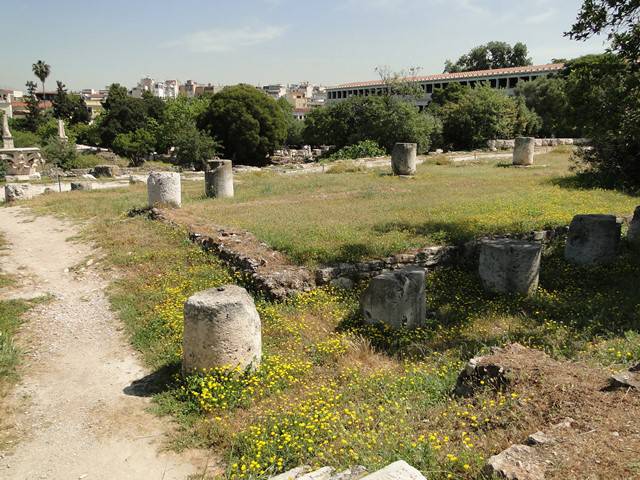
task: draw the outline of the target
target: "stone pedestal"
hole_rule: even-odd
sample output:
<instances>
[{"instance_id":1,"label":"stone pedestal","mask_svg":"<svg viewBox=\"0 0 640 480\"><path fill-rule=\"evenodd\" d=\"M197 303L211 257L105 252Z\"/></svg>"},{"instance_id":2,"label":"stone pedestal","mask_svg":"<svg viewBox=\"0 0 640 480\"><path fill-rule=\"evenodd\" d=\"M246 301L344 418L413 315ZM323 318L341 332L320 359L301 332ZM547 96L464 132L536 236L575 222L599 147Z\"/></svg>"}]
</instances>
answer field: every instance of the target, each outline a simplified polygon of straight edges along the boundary
<instances>
[{"instance_id":1,"label":"stone pedestal","mask_svg":"<svg viewBox=\"0 0 640 480\"><path fill-rule=\"evenodd\" d=\"M535 138L529 137L517 137L515 141L513 156L513 165L526 166L533 165L534 161L535 142Z\"/></svg>"},{"instance_id":2,"label":"stone pedestal","mask_svg":"<svg viewBox=\"0 0 640 480\"><path fill-rule=\"evenodd\" d=\"M513 293L527 295L532 295L538 287L542 248L541 243L504 239L498 240L489 240L482 242L480 251L479 274L485 290L498 293Z\"/></svg>"},{"instance_id":3,"label":"stone pedestal","mask_svg":"<svg viewBox=\"0 0 640 480\"><path fill-rule=\"evenodd\" d=\"M181 207L181 179L179 173L171 172L151 172L147 180L148 198L148 203L150 207L158 205L170 205L176 207Z\"/></svg>"},{"instance_id":4,"label":"stone pedestal","mask_svg":"<svg viewBox=\"0 0 640 480\"><path fill-rule=\"evenodd\" d=\"M621 236L621 226L614 215L596 215L578 215L571 221L564 254L566 260L577 265L591 265L609 263L615 259Z\"/></svg>"},{"instance_id":5,"label":"stone pedestal","mask_svg":"<svg viewBox=\"0 0 640 480\"><path fill-rule=\"evenodd\" d=\"M629 243L636 247L640 247L640 206L635 209L633 218L630 223L628 232L627 237Z\"/></svg>"},{"instance_id":6,"label":"stone pedestal","mask_svg":"<svg viewBox=\"0 0 640 480\"><path fill-rule=\"evenodd\" d=\"M33 198L35 194L33 187L29 184L6 184L4 188L5 196L5 201L7 203L19 200L25 200Z\"/></svg>"},{"instance_id":7,"label":"stone pedestal","mask_svg":"<svg viewBox=\"0 0 640 480\"><path fill-rule=\"evenodd\" d=\"M12 135L9 129L8 122L8 116L6 111L2 117L3 120L2 131L3 149L14 149L14 143Z\"/></svg>"},{"instance_id":8,"label":"stone pedestal","mask_svg":"<svg viewBox=\"0 0 640 480\"><path fill-rule=\"evenodd\" d=\"M89 182L71 182L70 187L71 191L88 191L93 190L93 183Z\"/></svg>"},{"instance_id":9,"label":"stone pedestal","mask_svg":"<svg viewBox=\"0 0 640 480\"><path fill-rule=\"evenodd\" d=\"M6 161L6 172L5 176L7 181L22 181L40 179L41 175L37 170L45 163L43 159L39 148L15 148L11 149L5 148L0 150L0 160Z\"/></svg>"},{"instance_id":10,"label":"stone pedestal","mask_svg":"<svg viewBox=\"0 0 640 480\"><path fill-rule=\"evenodd\" d=\"M214 198L230 198L234 196L233 173L231 160L212 160L208 162L210 170L205 172L205 192L207 197Z\"/></svg>"},{"instance_id":11,"label":"stone pedestal","mask_svg":"<svg viewBox=\"0 0 640 480\"><path fill-rule=\"evenodd\" d=\"M365 322L372 324L384 323L394 328L415 328L424 325L426 318L426 303L425 282L426 270L418 267L411 267L400 270L382 274L372 279L361 297L361 306Z\"/></svg>"},{"instance_id":12,"label":"stone pedestal","mask_svg":"<svg viewBox=\"0 0 640 480\"><path fill-rule=\"evenodd\" d=\"M392 152L392 170L395 175L414 175L416 172L417 144L413 143L396 143Z\"/></svg>"},{"instance_id":13,"label":"stone pedestal","mask_svg":"<svg viewBox=\"0 0 640 480\"><path fill-rule=\"evenodd\" d=\"M234 284L197 293L188 299L184 307L183 373L218 367L241 368L255 368L260 364L262 352L261 331L261 321L252 298L246 290Z\"/></svg>"}]
</instances>

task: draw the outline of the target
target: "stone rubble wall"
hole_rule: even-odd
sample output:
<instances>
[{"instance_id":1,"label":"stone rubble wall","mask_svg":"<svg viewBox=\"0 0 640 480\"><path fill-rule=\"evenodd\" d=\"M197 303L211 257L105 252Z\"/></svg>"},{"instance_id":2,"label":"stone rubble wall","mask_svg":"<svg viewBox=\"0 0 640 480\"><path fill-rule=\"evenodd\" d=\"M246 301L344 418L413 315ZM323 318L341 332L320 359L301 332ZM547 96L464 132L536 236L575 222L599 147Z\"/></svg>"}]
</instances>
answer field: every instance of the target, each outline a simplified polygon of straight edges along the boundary
<instances>
[{"instance_id":1,"label":"stone rubble wall","mask_svg":"<svg viewBox=\"0 0 640 480\"><path fill-rule=\"evenodd\" d=\"M554 147L564 145L586 146L590 142L589 139L581 138L535 138L535 147ZM488 140L487 145L490 149L505 150L513 149L515 146L515 139L498 139L494 140Z\"/></svg>"}]
</instances>

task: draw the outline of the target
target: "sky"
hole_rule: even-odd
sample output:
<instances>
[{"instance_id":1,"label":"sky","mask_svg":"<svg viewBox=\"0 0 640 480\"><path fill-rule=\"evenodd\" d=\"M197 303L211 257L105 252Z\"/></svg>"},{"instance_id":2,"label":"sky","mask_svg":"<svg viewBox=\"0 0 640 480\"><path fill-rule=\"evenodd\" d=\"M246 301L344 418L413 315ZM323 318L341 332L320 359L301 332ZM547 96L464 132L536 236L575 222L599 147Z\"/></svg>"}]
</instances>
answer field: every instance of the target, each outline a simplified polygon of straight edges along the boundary
<instances>
[{"instance_id":1,"label":"sky","mask_svg":"<svg viewBox=\"0 0 640 480\"><path fill-rule=\"evenodd\" d=\"M27 80L34 80L30 66L40 58L51 65L48 90L60 79L71 89L102 88L115 81L132 88L141 77L148 75L157 80L175 79L217 84L251 83L256 84L309 82L327 85L376 79L375 67L384 66L395 72L418 66L422 75L442 72L445 60L457 58L475 46L494 40L526 43L535 64L549 63L552 58L568 58L604 51L605 45L601 38L579 43L562 36L574 21L583 0L327 0L320 2L285 0L196 1L192 0L112 0L105 2L90 0L0 0L0 10L5 21L0 29L0 87L22 89Z\"/></svg>"}]
</instances>

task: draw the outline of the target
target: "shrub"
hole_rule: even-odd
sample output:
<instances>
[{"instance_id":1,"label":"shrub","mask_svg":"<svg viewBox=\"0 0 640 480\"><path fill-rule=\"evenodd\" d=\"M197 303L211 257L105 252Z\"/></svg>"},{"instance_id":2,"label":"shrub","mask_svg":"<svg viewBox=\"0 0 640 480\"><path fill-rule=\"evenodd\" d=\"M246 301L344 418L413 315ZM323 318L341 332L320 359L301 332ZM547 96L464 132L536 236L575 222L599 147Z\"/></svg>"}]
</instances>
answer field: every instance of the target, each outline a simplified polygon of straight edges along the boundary
<instances>
[{"instance_id":1,"label":"shrub","mask_svg":"<svg viewBox=\"0 0 640 480\"><path fill-rule=\"evenodd\" d=\"M397 142L408 142L417 143L419 152L427 152L432 144L432 137L439 133L439 122L429 114L422 113L411 103L399 97L387 96L373 96L369 97L352 97L344 101L313 110L306 118L304 134L305 141L310 144L321 145L333 145L340 148L366 140L373 140L388 153Z\"/></svg>"},{"instance_id":2,"label":"shrub","mask_svg":"<svg viewBox=\"0 0 640 480\"><path fill-rule=\"evenodd\" d=\"M42 141L40 137L34 133L29 131L13 130L12 133L13 138L15 147L18 148L36 147L41 145Z\"/></svg>"},{"instance_id":3,"label":"shrub","mask_svg":"<svg viewBox=\"0 0 640 480\"><path fill-rule=\"evenodd\" d=\"M52 137L45 145L42 150L44 158L49 162L65 170L72 168L75 168L76 162L78 156L75 145L72 141L64 141L56 137Z\"/></svg>"},{"instance_id":4,"label":"shrub","mask_svg":"<svg viewBox=\"0 0 640 480\"><path fill-rule=\"evenodd\" d=\"M364 140L352 145L346 146L335 152L327 157L329 160L350 159L354 159L375 157L384 156L387 152L383 149L373 140Z\"/></svg>"}]
</instances>

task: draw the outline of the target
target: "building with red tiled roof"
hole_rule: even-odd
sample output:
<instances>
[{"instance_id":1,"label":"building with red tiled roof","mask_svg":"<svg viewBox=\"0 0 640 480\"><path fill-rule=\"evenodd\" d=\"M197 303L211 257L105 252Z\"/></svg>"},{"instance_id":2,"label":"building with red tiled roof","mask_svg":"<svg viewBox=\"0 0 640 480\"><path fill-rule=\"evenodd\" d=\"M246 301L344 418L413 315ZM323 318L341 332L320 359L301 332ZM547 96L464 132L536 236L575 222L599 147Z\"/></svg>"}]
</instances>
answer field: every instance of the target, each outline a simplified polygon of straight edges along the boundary
<instances>
[{"instance_id":1,"label":"building with red tiled roof","mask_svg":"<svg viewBox=\"0 0 640 480\"><path fill-rule=\"evenodd\" d=\"M485 84L493 88L504 89L507 94L512 94L518 83L524 81L530 81L542 76L558 73L564 68L564 64L547 64L540 65L506 68L478 71L439 74L424 76L409 77L402 80L407 82L419 84L424 92L424 97L416 102L418 106L423 107L429 104L434 89L445 88L450 84L455 83L473 87L478 84ZM333 102L343 100L352 96L361 96L380 95L388 92L388 86L381 80L347 83L326 89L328 102Z\"/></svg>"}]
</instances>

